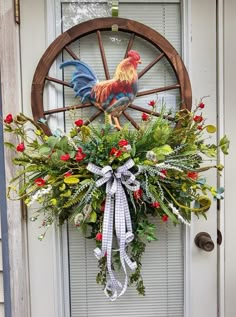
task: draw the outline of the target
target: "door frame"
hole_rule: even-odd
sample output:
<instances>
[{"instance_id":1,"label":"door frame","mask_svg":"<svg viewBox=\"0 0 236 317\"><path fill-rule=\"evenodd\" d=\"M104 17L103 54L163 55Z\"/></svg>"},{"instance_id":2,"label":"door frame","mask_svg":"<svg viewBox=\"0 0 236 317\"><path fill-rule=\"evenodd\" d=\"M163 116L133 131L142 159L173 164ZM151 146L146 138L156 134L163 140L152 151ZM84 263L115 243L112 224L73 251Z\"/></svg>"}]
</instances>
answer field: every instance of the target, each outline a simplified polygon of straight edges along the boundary
<instances>
[{"instance_id":1,"label":"door frame","mask_svg":"<svg viewBox=\"0 0 236 317\"><path fill-rule=\"evenodd\" d=\"M197 307L194 299L196 295L191 287L191 283L194 279L194 269L192 265L192 258L198 251L194 245L193 246L194 234L202 228L207 228L207 224L197 220L190 230L186 229L185 262L185 317L199 317L193 314ZM61 268L63 267L62 258L66 256L62 252L61 245L57 242L62 239L59 235L58 230L54 229L50 237L48 238L47 243L52 243L53 255L52 267L58 267L53 273L52 289L56 292L50 298L56 307L55 317L65 317L65 307L68 303L64 305L64 292L62 291L66 284ZM193 44L192 39L192 33L196 34L196 29L195 31L191 29L192 19L194 10L197 6L202 8L207 5L204 0L183 0L183 6L182 10L183 18L183 41L189 45L184 45L183 57L185 64L189 71L191 79L195 75L196 65L192 65L191 60L195 52L192 51ZM52 21L55 13L55 9L52 4L53 1L45 0L44 7L47 11L49 13L46 20L37 18L38 23L42 26L42 21L51 26ZM223 256L221 256L223 248L222 248L219 254L220 258L220 283L224 286L224 267ZM224 291L220 291L218 294L218 301L220 301L221 312L220 317L224 317L223 313L224 301L222 298L224 297ZM221 114L223 110L222 95L221 89L218 96L219 113ZM22 0L23 5L35 10L35 4L30 4L33 0ZM55 30L48 26L48 30L51 30L49 35L46 31L44 35L48 34L48 43L45 43L45 47L50 42ZM218 56L218 71L223 71L222 57L219 51ZM218 3L218 19L219 19L219 9L225 0L211 0L212 5ZM223 34L217 36L221 38L218 43L218 49L221 50L220 42L222 46ZM198 295L204 299L205 295L199 290ZM223 121L219 122L221 131L223 129ZM218 81L218 87L223 87L223 83ZM28 92L26 90L23 94L26 100ZM24 236L21 240L27 242L27 237ZM27 110L29 113L28 105L30 101L26 101ZM17 249L12 242L13 252ZM222 16L218 22L218 28L222 20ZM201 91L201 84L196 91ZM216 241L216 234L212 234L215 241ZM223 226L223 217L221 220L222 230ZM205 268L203 264L200 269L204 270ZM26 58L27 55L25 50L23 53ZM14 261L12 253L11 255L11 260ZM29 275L32 269L29 266ZM19 311L21 307L17 304ZM24 316L31 316L25 313ZM197 24L192 27L197 28ZM37 52L41 52L39 48ZM23 258L21 262L25 262ZM41 31L41 36L44 31ZM36 53L39 55L40 58L40 53ZM217 63L215 63L216 68Z\"/></svg>"}]
</instances>

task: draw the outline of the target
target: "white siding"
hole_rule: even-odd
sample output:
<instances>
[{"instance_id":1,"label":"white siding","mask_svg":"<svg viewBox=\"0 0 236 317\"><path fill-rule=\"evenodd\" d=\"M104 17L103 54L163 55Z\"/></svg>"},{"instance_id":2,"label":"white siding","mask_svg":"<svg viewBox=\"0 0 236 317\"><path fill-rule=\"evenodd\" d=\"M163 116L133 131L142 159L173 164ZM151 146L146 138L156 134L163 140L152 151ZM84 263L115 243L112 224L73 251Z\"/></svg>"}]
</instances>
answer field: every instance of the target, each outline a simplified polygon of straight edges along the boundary
<instances>
[{"instance_id":1,"label":"white siding","mask_svg":"<svg viewBox=\"0 0 236 317\"><path fill-rule=\"evenodd\" d=\"M0 0L0 56L2 99L3 105L3 117L9 113L15 114L21 111L21 90L20 64L19 43L19 28L14 19L14 2L11 0ZM8 203L9 245L10 270L11 284L12 316L20 316L28 317L27 290L27 268L25 256L25 238L24 234L25 224L24 220L22 219L21 206L20 202L15 202L9 201ZM9 150L5 150L6 181L8 182L16 173L16 169L12 165L12 155ZM0 303L3 303L3 285L2 280L3 274L1 271L0 276ZM4 139L10 141L14 142L14 138L9 136ZM0 304L2 309L0 312L0 316L3 317L3 304ZM0 254L0 259L2 258L2 254Z\"/></svg>"}]
</instances>

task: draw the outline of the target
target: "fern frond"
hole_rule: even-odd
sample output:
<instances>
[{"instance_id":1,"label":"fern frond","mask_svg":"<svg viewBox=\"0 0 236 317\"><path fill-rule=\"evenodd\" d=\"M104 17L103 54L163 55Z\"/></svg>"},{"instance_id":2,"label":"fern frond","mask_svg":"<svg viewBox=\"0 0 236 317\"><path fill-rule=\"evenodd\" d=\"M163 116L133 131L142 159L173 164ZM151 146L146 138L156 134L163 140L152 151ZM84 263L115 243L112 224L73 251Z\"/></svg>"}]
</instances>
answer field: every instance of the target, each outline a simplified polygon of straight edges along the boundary
<instances>
[{"instance_id":1,"label":"fern frond","mask_svg":"<svg viewBox=\"0 0 236 317\"><path fill-rule=\"evenodd\" d=\"M83 193L87 187L91 186L91 182L92 183L95 181L93 180L89 180L84 184L80 185L74 194L70 198L63 206L62 208L68 208L79 203L80 202L82 197L86 195L86 193Z\"/></svg>"}]
</instances>

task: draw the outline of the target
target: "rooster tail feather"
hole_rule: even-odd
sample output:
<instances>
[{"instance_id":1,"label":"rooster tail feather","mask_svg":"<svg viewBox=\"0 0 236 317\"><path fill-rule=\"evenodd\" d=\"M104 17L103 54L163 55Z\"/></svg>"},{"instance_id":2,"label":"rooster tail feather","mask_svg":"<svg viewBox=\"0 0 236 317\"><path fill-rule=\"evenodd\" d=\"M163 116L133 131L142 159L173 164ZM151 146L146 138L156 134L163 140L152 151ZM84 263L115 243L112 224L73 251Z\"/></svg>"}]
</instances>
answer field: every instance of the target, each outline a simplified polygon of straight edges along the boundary
<instances>
[{"instance_id":1,"label":"rooster tail feather","mask_svg":"<svg viewBox=\"0 0 236 317\"><path fill-rule=\"evenodd\" d=\"M76 94L76 96L81 98L81 103L88 101L92 88L97 84L98 80L96 75L92 70L86 63L76 60L71 60L73 61L69 61L63 62L60 66L61 70L62 69L68 66L74 66L76 69L72 76L72 79L70 83L72 86Z\"/></svg>"}]
</instances>

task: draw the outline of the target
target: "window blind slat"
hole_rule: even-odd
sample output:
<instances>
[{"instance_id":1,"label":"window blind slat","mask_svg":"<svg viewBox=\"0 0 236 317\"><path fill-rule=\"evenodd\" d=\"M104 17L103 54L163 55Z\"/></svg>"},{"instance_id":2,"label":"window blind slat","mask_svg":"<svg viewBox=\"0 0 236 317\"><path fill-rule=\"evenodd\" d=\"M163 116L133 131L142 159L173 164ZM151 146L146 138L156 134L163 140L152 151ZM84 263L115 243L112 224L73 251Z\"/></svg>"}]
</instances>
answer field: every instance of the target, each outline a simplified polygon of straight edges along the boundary
<instances>
[{"instance_id":1,"label":"window blind slat","mask_svg":"<svg viewBox=\"0 0 236 317\"><path fill-rule=\"evenodd\" d=\"M95 246L93 241L83 238L79 231L72 226L69 226L68 238L69 250L70 276L71 317L130 317L184 317L184 278L183 267L184 259L182 226L175 227L170 224L164 224L158 221L158 241L148 244L143 259L143 276L146 289L146 297L139 296L133 287L129 288L125 295L116 302L108 302L100 286L96 284L97 266L97 260L92 252ZM154 28L170 41L177 51L181 53L181 35L180 4L156 1L146 2L145 1L120 1L119 10L119 16L135 20ZM96 35L92 34L72 44L71 48L82 60L92 67L100 80L104 80L105 76ZM110 75L112 76L118 63L122 60L129 40L129 35L112 32L102 32L102 38L105 49ZM176 83L176 76L164 57L160 62L153 67L139 82L139 91L172 85ZM62 2L63 32L74 24L95 17L89 13L89 3L67 2ZM133 48L139 52L143 63L140 71L159 55L158 50L142 39L135 39ZM168 107L175 110L179 102L179 93L177 89L159 94L159 99L163 98ZM64 102L66 106L78 103L71 89L65 87L64 96ZM156 99L156 94L135 99L135 104L151 109L147 104L151 99ZM87 119L97 110L93 107L76 112L79 118ZM103 16L111 14L106 3L101 3L96 16ZM136 121L140 122L141 114L130 109L128 111ZM73 68L64 71L64 79L69 82ZM64 52L64 61L72 58ZM66 115L66 129L69 129L68 115Z\"/></svg>"},{"instance_id":2,"label":"window blind slat","mask_svg":"<svg viewBox=\"0 0 236 317\"><path fill-rule=\"evenodd\" d=\"M156 222L158 230L158 240L148 244L143 259L143 266L142 273L146 290L146 296L144 297L137 295L135 288L131 287L127 290L126 294L116 302L109 302L106 298L102 290L101 286L96 284L97 264L97 260L93 255L94 242L84 238L80 232L72 226L69 227L69 240L70 272L71 280L70 284L71 290L71 301L72 317L82 316L97 317L102 316L127 317L125 316L146 317L157 316L163 317L168 316L179 317L183 317L183 259L182 236L182 226L176 227L170 224L166 225L159 221ZM123 274L118 274L122 281Z\"/></svg>"}]
</instances>

